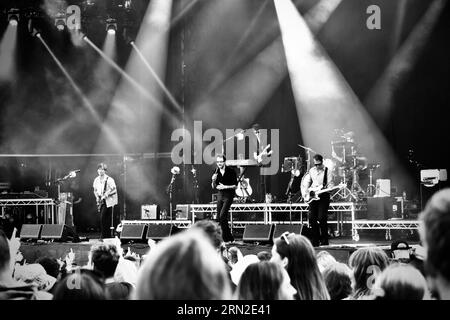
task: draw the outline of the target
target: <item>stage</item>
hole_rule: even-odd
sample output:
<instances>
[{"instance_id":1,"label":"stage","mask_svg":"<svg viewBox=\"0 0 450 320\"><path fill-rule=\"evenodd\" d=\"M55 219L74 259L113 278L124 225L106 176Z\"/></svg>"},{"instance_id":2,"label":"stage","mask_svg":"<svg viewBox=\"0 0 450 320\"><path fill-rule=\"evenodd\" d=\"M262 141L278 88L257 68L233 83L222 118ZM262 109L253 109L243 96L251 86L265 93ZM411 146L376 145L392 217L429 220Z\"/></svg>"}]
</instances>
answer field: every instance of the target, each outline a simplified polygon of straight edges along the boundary
<instances>
[{"instance_id":1,"label":"stage","mask_svg":"<svg viewBox=\"0 0 450 320\"><path fill-rule=\"evenodd\" d=\"M75 254L74 262L78 266L83 266L87 264L90 250L93 245L101 243L98 239L99 234L95 233L89 234L82 234L81 237L86 237L90 240L77 243L67 242L56 242L39 240L38 242L22 242L20 250L27 264L35 262L38 258L46 256L63 259L72 249ZM334 256L340 262L347 263L350 256L353 252L359 248L370 246L376 246L382 248L390 257L391 249L390 251L392 241L383 240L375 234L366 234L357 242L348 237L339 237L331 238L328 246L315 247L316 252L325 250ZM228 248L234 246L240 249L243 255L254 254L263 251L271 252L272 246L272 242L254 242L244 241L237 235L235 243L227 245ZM149 249L148 245L145 241L133 242L122 241L122 247L125 253L129 249L133 252L139 254L141 257L147 253ZM398 234L397 240L401 239L406 241L412 248L419 244L419 240L417 236L413 237L409 237L405 234Z\"/></svg>"}]
</instances>

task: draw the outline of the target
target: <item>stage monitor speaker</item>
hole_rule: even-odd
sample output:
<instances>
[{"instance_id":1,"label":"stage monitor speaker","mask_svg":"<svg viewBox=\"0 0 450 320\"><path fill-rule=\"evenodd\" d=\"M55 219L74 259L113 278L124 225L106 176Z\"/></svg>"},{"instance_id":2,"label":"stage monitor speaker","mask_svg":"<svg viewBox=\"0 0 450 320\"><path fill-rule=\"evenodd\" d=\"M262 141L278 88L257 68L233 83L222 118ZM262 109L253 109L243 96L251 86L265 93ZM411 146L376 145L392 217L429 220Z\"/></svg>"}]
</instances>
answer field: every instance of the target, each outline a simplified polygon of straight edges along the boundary
<instances>
[{"instance_id":1,"label":"stage monitor speaker","mask_svg":"<svg viewBox=\"0 0 450 320\"><path fill-rule=\"evenodd\" d=\"M281 236L283 233L287 232L301 235L303 228L303 224L278 224L274 226L273 238L277 238Z\"/></svg>"},{"instance_id":2,"label":"stage monitor speaker","mask_svg":"<svg viewBox=\"0 0 450 320\"><path fill-rule=\"evenodd\" d=\"M141 219L156 220L160 220L160 206L158 205L150 205L146 204L141 206Z\"/></svg>"},{"instance_id":3,"label":"stage monitor speaker","mask_svg":"<svg viewBox=\"0 0 450 320\"><path fill-rule=\"evenodd\" d=\"M394 202L393 198L387 197L375 198L377 197L368 197L367 200L367 220L384 220L389 219L393 217L393 202Z\"/></svg>"},{"instance_id":4,"label":"stage monitor speaker","mask_svg":"<svg viewBox=\"0 0 450 320\"><path fill-rule=\"evenodd\" d=\"M137 240L137 241L141 240L145 240L145 233L147 226L148 225L142 224L124 224L122 230L120 237L120 239L125 240Z\"/></svg>"},{"instance_id":5,"label":"stage monitor speaker","mask_svg":"<svg viewBox=\"0 0 450 320\"><path fill-rule=\"evenodd\" d=\"M189 204L177 204L176 207L176 220L190 220L192 219L192 215Z\"/></svg>"},{"instance_id":6,"label":"stage monitor speaker","mask_svg":"<svg viewBox=\"0 0 450 320\"><path fill-rule=\"evenodd\" d=\"M43 224L23 224L20 233L20 239L39 239L41 235L42 225Z\"/></svg>"},{"instance_id":7,"label":"stage monitor speaker","mask_svg":"<svg viewBox=\"0 0 450 320\"><path fill-rule=\"evenodd\" d=\"M41 239L53 240L57 241L66 242L66 241L79 242L79 238L72 228L68 227L67 225L61 224L43 224L41 234Z\"/></svg>"},{"instance_id":8,"label":"stage monitor speaker","mask_svg":"<svg viewBox=\"0 0 450 320\"><path fill-rule=\"evenodd\" d=\"M147 239L160 240L170 236L179 232L179 228L175 226L170 224L152 224L148 226L147 236L146 237Z\"/></svg>"},{"instance_id":9,"label":"stage monitor speaker","mask_svg":"<svg viewBox=\"0 0 450 320\"><path fill-rule=\"evenodd\" d=\"M274 224L249 224L245 226L245 227L243 235L243 241L258 241L262 242L271 241L274 228Z\"/></svg>"}]
</instances>

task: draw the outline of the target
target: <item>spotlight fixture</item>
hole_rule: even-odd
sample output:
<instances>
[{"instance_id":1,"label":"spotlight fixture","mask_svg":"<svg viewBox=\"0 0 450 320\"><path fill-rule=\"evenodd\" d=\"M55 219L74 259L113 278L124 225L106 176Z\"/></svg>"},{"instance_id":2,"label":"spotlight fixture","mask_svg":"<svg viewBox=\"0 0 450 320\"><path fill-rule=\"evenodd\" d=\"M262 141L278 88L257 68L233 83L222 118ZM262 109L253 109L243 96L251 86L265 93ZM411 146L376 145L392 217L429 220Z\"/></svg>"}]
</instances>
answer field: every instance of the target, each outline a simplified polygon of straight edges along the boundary
<instances>
[{"instance_id":1,"label":"spotlight fixture","mask_svg":"<svg viewBox=\"0 0 450 320\"><path fill-rule=\"evenodd\" d=\"M106 21L106 31L110 34L115 34L117 30L117 24L116 19L110 18L109 17Z\"/></svg>"},{"instance_id":2,"label":"spotlight fixture","mask_svg":"<svg viewBox=\"0 0 450 320\"><path fill-rule=\"evenodd\" d=\"M17 26L19 21L19 9L13 8L11 8L8 12L8 18L9 24L13 26Z\"/></svg>"},{"instance_id":3,"label":"spotlight fixture","mask_svg":"<svg viewBox=\"0 0 450 320\"><path fill-rule=\"evenodd\" d=\"M66 23L66 15L64 12L60 12L56 14L55 19L55 25L58 30L58 31L62 31L65 29Z\"/></svg>"}]
</instances>

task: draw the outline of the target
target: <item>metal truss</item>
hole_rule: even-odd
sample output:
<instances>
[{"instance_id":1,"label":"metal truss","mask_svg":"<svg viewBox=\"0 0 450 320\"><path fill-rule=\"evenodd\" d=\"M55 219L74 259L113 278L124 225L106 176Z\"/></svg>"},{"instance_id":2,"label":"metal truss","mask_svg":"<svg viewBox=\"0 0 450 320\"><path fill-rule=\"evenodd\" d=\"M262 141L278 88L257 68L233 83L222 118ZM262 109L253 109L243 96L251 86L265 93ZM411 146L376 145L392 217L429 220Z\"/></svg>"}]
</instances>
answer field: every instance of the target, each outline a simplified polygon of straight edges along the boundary
<instances>
[{"instance_id":1,"label":"metal truss","mask_svg":"<svg viewBox=\"0 0 450 320\"><path fill-rule=\"evenodd\" d=\"M354 241L359 241L359 237L358 230L366 229L373 230L386 230L385 236L386 240L392 240L391 230L409 230L412 232L419 229L421 222L417 220L355 220L351 221L352 225L352 237Z\"/></svg>"},{"instance_id":2,"label":"metal truss","mask_svg":"<svg viewBox=\"0 0 450 320\"><path fill-rule=\"evenodd\" d=\"M303 213L307 213L309 209L309 205L304 203L254 203L250 204L233 204L230 209L230 226L233 228L245 228L246 225L253 224L299 224L303 223L309 225L307 214L303 215ZM344 224L351 224L351 231L353 240L359 241L359 237L358 230L365 229L375 229L386 230L386 239L390 241L391 237L390 230L394 229L407 230L417 230L421 222L413 220L362 220L357 217L358 213L367 211L367 204L358 202L330 202L329 213L333 218L328 221L329 224L336 224L336 232L341 235L344 233ZM195 223L197 214L206 213L213 217L216 215L216 204L190 204L192 220L124 220L121 224L172 224L182 228L188 228ZM300 213L300 218L296 220L283 221L273 219L272 213L284 213L287 215L294 213ZM239 213L261 213L260 220L247 221L237 220Z\"/></svg>"},{"instance_id":3,"label":"metal truss","mask_svg":"<svg viewBox=\"0 0 450 320\"><path fill-rule=\"evenodd\" d=\"M54 205L55 203L54 199L48 198L36 198L32 199L1 199L0 202L0 206L22 206L41 205Z\"/></svg>"},{"instance_id":4,"label":"metal truss","mask_svg":"<svg viewBox=\"0 0 450 320\"><path fill-rule=\"evenodd\" d=\"M189 228L192 224L191 220L123 220L121 221L122 225L160 225L169 224L177 226L179 228Z\"/></svg>"},{"instance_id":5,"label":"metal truss","mask_svg":"<svg viewBox=\"0 0 450 320\"><path fill-rule=\"evenodd\" d=\"M52 224L55 223L55 208L56 204L54 199L48 198L32 198L28 199L0 199L1 215L2 219L5 215L5 207L12 206L36 206L36 223L38 223L39 213L38 209L40 205L44 207L44 222L46 223L51 222Z\"/></svg>"}]
</instances>

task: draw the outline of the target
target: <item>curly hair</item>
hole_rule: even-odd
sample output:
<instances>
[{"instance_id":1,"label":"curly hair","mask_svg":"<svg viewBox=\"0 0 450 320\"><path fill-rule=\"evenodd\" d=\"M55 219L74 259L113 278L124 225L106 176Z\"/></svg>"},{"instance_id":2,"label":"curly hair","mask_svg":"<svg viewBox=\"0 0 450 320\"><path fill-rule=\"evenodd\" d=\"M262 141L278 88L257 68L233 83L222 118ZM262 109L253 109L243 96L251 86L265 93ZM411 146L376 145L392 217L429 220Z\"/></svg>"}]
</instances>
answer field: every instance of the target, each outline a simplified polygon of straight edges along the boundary
<instances>
[{"instance_id":1,"label":"curly hair","mask_svg":"<svg viewBox=\"0 0 450 320\"><path fill-rule=\"evenodd\" d=\"M424 241L427 248L427 258L425 264L426 270L429 275L434 276L438 275L442 276L445 280L450 281L450 260L448 254L450 251L450 188L447 188L435 193L428 202L423 212L421 213L420 218L423 222L423 228L421 231L422 240Z\"/></svg>"}]
</instances>

